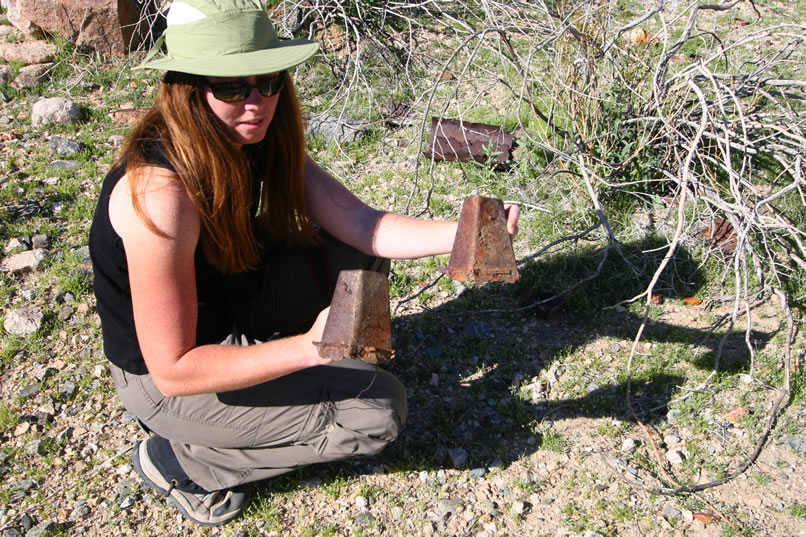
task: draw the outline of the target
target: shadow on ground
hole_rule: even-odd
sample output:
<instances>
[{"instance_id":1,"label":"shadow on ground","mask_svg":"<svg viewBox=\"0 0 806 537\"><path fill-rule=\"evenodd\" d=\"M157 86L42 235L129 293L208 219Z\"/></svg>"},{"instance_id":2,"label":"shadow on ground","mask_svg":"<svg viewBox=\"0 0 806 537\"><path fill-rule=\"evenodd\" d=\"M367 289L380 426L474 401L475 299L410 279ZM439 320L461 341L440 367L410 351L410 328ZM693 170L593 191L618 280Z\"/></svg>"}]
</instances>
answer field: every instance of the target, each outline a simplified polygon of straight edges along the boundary
<instances>
[{"instance_id":1,"label":"shadow on ground","mask_svg":"<svg viewBox=\"0 0 806 537\"><path fill-rule=\"evenodd\" d=\"M300 470L284 479L265 484L272 491L298 486L299 481L312 475L326 483L359 473L382 471L409 473L455 467L455 448L462 448L468 455L461 468L484 467L497 460L504 466L541 448L542 440L534 425L576 417L630 419L626 403L626 360L630 347L616 342L604 345L605 365L611 368L602 374L601 364L573 363L574 351L602 338L631 342L641 321L641 315L630 310L602 309L643 291L666 250L646 241L622 247L635 270L614 252L587 250L521 266L522 279L516 284L491 284L474 288L430 311L396 317L392 327L396 357L388 367L406 386L409 397L408 425L401 437L378 456ZM636 368L630 380L631 405L646 424L665 421L667 404L679 386L689 381L673 365L680 360L705 371L712 370L720 336L712 331L653 320L641 340L669 350L647 367ZM668 301L696 295L703 283L698 267L683 248L656 287ZM541 317L545 312L533 308L515 312L536 289L561 290L592 273L602 261L606 254L600 275L564 297L564 303L548 318ZM743 334L735 334L722 343L731 350L729 359L722 358L721 370L735 372L745 369L750 360ZM542 387L525 384L547 372L558 378L549 389L566 394L559 398L533 397ZM773 334L755 332L755 345L761 349ZM708 349L705 353L694 354L693 347Z\"/></svg>"}]
</instances>

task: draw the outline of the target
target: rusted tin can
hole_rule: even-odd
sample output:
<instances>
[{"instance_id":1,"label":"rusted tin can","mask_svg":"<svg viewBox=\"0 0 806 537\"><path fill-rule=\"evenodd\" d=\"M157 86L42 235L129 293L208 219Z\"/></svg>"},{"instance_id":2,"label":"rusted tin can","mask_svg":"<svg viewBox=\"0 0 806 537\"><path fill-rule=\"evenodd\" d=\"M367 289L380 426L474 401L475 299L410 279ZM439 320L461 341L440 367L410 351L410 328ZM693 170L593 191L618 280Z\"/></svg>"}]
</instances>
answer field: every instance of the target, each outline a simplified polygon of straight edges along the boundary
<instances>
[{"instance_id":1,"label":"rusted tin can","mask_svg":"<svg viewBox=\"0 0 806 537\"><path fill-rule=\"evenodd\" d=\"M424 153L427 158L433 158L438 161L467 161L471 160L482 163L490 162L496 165L502 165L512 158L513 135L505 130L500 126L434 117L432 121L429 144Z\"/></svg>"},{"instance_id":2,"label":"rusted tin can","mask_svg":"<svg viewBox=\"0 0 806 537\"><path fill-rule=\"evenodd\" d=\"M471 196L464 199L463 205L447 271L448 276L453 280L480 283L497 281L512 283L520 278L515 259L510 235L507 230L506 214L501 200L479 196Z\"/></svg>"},{"instance_id":3,"label":"rusted tin can","mask_svg":"<svg viewBox=\"0 0 806 537\"><path fill-rule=\"evenodd\" d=\"M388 278L383 274L377 272L362 270L346 270L340 272L321 342L316 343L320 356L327 359L336 360L347 358L357 359L375 364L386 364L393 358L391 336L391 318L389 300Z\"/></svg>"}]
</instances>

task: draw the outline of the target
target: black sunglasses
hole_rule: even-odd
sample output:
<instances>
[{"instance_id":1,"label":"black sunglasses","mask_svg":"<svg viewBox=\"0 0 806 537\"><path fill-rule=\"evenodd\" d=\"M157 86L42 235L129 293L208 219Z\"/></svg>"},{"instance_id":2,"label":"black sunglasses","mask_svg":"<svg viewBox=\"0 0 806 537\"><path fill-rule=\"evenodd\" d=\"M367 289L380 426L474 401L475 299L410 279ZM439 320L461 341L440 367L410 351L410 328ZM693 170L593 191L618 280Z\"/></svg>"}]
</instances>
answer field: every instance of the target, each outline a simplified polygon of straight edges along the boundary
<instances>
[{"instance_id":1,"label":"black sunglasses","mask_svg":"<svg viewBox=\"0 0 806 537\"><path fill-rule=\"evenodd\" d=\"M277 94L284 88L286 76L284 71L267 78L258 79L254 85L242 82L206 82L214 97L218 100L230 103L243 101L250 95L253 88L257 88L259 93L264 97L268 97Z\"/></svg>"}]
</instances>

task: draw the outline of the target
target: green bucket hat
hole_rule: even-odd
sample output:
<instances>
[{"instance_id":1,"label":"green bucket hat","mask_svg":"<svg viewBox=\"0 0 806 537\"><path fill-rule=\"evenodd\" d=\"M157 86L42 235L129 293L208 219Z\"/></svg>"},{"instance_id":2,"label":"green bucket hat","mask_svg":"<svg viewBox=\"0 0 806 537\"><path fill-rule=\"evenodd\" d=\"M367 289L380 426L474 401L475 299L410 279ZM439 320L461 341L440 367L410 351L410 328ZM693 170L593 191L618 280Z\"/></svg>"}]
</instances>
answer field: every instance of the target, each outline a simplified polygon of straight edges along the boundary
<instances>
[{"instance_id":1,"label":"green bucket hat","mask_svg":"<svg viewBox=\"0 0 806 537\"><path fill-rule=\"evenodd\" d=\"M237 77L252 76L278 72L295 66L310 58L319 48L318 43L306 39L284 40L279 39L263 4L258 0L184 0L172 2L167 15L167 27L138 69L154 69L217 77ZM165 43L167 54L159 59L153 59Z\"/></svg>"}]
</instances>

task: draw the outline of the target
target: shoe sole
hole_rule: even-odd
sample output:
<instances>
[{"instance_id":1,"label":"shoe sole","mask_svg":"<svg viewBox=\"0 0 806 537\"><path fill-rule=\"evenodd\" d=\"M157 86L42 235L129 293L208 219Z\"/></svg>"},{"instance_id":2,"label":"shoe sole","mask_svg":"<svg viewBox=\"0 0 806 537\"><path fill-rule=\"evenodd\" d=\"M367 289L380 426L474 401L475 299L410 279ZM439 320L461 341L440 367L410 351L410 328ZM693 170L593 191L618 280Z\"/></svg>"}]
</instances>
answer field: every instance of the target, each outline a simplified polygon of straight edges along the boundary
<instances>
[{"instance_id":1,"label":"shoe sole","mask_svg":"<svg viewBox=\"0 0 806 537\"><path fill-rule=\"evenodd\" d=\"M132 464L135 470L147 485L163 496L167 496L167 502L175 506L181 513L186 518L197 524L207 526L221 526L238 516L240 511L216 521L202 521L189 514L188 510L175 498L169 492L170 484L164 480L159 472L150 461L146 452L145 457L141 456L141 450L147 450L146 441L137 442L133 449L132 460ZM165 483L164 487L155 482L155 479L160 479ZM150 471L155 477L151 478Z\"/></svg>"}]
</instances>

